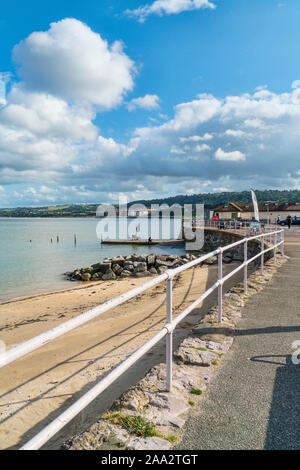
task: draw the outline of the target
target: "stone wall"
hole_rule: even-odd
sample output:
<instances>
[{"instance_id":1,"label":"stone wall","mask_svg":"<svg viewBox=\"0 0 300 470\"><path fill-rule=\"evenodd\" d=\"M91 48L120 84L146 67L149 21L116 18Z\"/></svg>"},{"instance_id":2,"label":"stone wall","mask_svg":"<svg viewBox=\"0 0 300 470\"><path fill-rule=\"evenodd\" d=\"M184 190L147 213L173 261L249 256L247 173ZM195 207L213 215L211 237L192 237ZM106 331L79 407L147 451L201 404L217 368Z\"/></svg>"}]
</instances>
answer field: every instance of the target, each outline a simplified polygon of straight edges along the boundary
<instances>
[{"instance_id":1,"label":"stone wall","mask_svg":"<svg viewBox=\"0 0 300 470\"><path fill-rule=\"evenodd\" d=\"M236 242L246 237L245 236L237 233L224 230L212 229L206 229L204 237L204 245L203 249L208 252L216 249L219 247L225 246ZM228 257L229 258L234 261L244 261L244 244L240 244L224 253L223 259L226 263ZM261 249L261 245L259 240L253 240L248 243L248 259L258 254ZM266 257L269 258L270 254Z\"/></svg>"}]
</instances>

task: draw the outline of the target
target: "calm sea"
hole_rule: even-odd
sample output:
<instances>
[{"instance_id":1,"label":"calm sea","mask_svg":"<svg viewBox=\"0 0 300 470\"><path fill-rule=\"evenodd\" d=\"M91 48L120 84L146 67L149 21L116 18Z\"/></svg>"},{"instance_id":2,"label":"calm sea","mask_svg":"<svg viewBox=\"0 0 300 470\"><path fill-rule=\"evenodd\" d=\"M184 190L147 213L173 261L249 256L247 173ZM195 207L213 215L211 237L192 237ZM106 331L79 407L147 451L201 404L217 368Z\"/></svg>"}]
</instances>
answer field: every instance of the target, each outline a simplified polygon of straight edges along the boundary
<instances>
[{"instance_id":1,"label":"calm sea","mask_svg":"<svg viewBox=\"0 0 300 470\"><path fill-rule=\"evenodd\" d=\"M91 265L107 257L137 253L181 253L180 249L171 247L154 246L106 245L101 245L96 235L97 219L78 218L68 219L0 219L0 302L17 297L30 294L71 287L71 283L64 278L63 273L79 267ZM77 238L77 245L74 244L74 233Z\"/></svg>"}]
</instances>

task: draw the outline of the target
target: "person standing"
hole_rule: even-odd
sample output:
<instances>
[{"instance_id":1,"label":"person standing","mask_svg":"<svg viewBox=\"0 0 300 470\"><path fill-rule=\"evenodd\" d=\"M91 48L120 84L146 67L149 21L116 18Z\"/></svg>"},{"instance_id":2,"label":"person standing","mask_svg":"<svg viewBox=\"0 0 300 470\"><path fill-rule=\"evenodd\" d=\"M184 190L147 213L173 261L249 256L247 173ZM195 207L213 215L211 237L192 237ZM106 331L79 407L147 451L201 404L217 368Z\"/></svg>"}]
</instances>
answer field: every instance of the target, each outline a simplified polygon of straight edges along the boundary
<instances>
[{"instance_id":1,"label":"person standing","mask_svg":"<svg viewBox=\"0 0 300 470\"><path fill-rule=\"evenodd\" d=\"M292 218L290 214L287 216L287 222L289 230L291 227L292 222Z\"/></svg>"}]
</instances>

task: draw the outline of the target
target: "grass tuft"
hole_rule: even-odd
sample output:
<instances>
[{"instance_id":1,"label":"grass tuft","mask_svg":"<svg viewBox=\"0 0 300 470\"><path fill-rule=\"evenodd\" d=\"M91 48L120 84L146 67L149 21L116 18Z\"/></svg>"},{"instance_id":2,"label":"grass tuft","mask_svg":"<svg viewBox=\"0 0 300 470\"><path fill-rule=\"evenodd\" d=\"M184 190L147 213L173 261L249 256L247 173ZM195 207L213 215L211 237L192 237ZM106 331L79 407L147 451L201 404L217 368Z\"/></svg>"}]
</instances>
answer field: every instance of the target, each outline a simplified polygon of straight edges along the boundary
<instances>
[{"instance_id":1,"label":"grass tuft","mask_svg":"<svg viewBox=\"0 0 300 470\"><path fill-rule=\"evenodd\" d=\"M119 412L110 412L105 415L105 419L106 419L113 423L121 426L127 430L130 434L134 434L141 437L150 437L154 436L161 437L157 430L154 424L147 420L143 417L139 415L137 416L124 415Z\"/></svg>"},{"instance_id":2,"label":"grass tuft","mask_svg":"<svg viewBox=\"0 0 300 470\"><path fill-rule=\"evenodd\" d=\"M177 441L178 439L178 437L174 435L167 435L169 436L164 436L164 440L165 439L170 442L173 443Z\"/></svg>"},{"instance_id":3,"label":"grass tuft","mask_svg":"<svg viewBox=\"0 0 300 470\"><path fill-rule=\"evenodd\" d=\"M203 393L201 389L195 388L193 387L190 392L191 394L198 395L202 395L202 393Z\"/></svg>"},{"instance_id":4,"label":"grass tuft","mask_svg":"<svg viewBox=\"0 0 300 470\"><path fill-rule=\"evenodd\" d=\"M197 350L206 352L210 352L215 354L219 357L222 357L223 355L223 353L220 353L209 349L202 347L198 347L200 348L194 348Z\"/></svg>"}]
</instances>

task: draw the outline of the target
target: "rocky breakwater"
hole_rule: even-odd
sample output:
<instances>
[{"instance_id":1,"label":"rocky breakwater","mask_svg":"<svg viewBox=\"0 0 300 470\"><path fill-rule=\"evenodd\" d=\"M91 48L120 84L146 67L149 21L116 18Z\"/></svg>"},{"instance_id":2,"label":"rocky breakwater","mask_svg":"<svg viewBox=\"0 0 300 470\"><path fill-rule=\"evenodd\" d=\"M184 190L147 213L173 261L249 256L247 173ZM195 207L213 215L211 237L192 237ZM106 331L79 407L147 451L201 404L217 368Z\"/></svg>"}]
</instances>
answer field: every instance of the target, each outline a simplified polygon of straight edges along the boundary
<instances>
[{"instance_id":1,"label":"rocky breakwater","mask_svg":"<svg viewBox=\"0 0 300 470\"><path fill-rule=\"evenodd\" d=\"M124 256L119 256L111 258L107 258L102 261L91 266L77 269L72 272L64 273L71 281L96 281L103 280L103 281L119 279L131 277L144 277L162 274L168 269L179 267L192 260L196 259L196 255L187 253L183 255L158 255L154 254L144 255L139 255L135 254L123 257ZM208 260L208 264L212 264L216 259Z\"/></svg>"},{"instance_id":2,"label":"rocky breakwater","mask_svg":"<svg viewBox=\"0 0 300 470\"><path fill-rule=\"evenodd\" d=\"M204 245L201 252L187 253L180 255L136 254L125 256L119 256L111 258L106 258L102 261L87 267L79 268L71 272L66 272L65 275L72 281L82 281L86 282L103 280L103 281L119 279L131 277L144 277L158 275L163 273L168 269L176 268L195 259L205 253L212 251L221 246L225 246L240 240L244 237L235 233L231 233L219 230L206 230L204 236ZM223 263L244 262L244 245L240 244L230 249L225 251L223 255ZM249 259L256 255L261 249L259 240L250 240L247 247ZM217 263L217 257L214 256L203 262L208 265ZM265 255L265 262L271 256L270 252ZM256 260L253 267L258 264L258 260Z\"/></svg>"}]
</instances>

